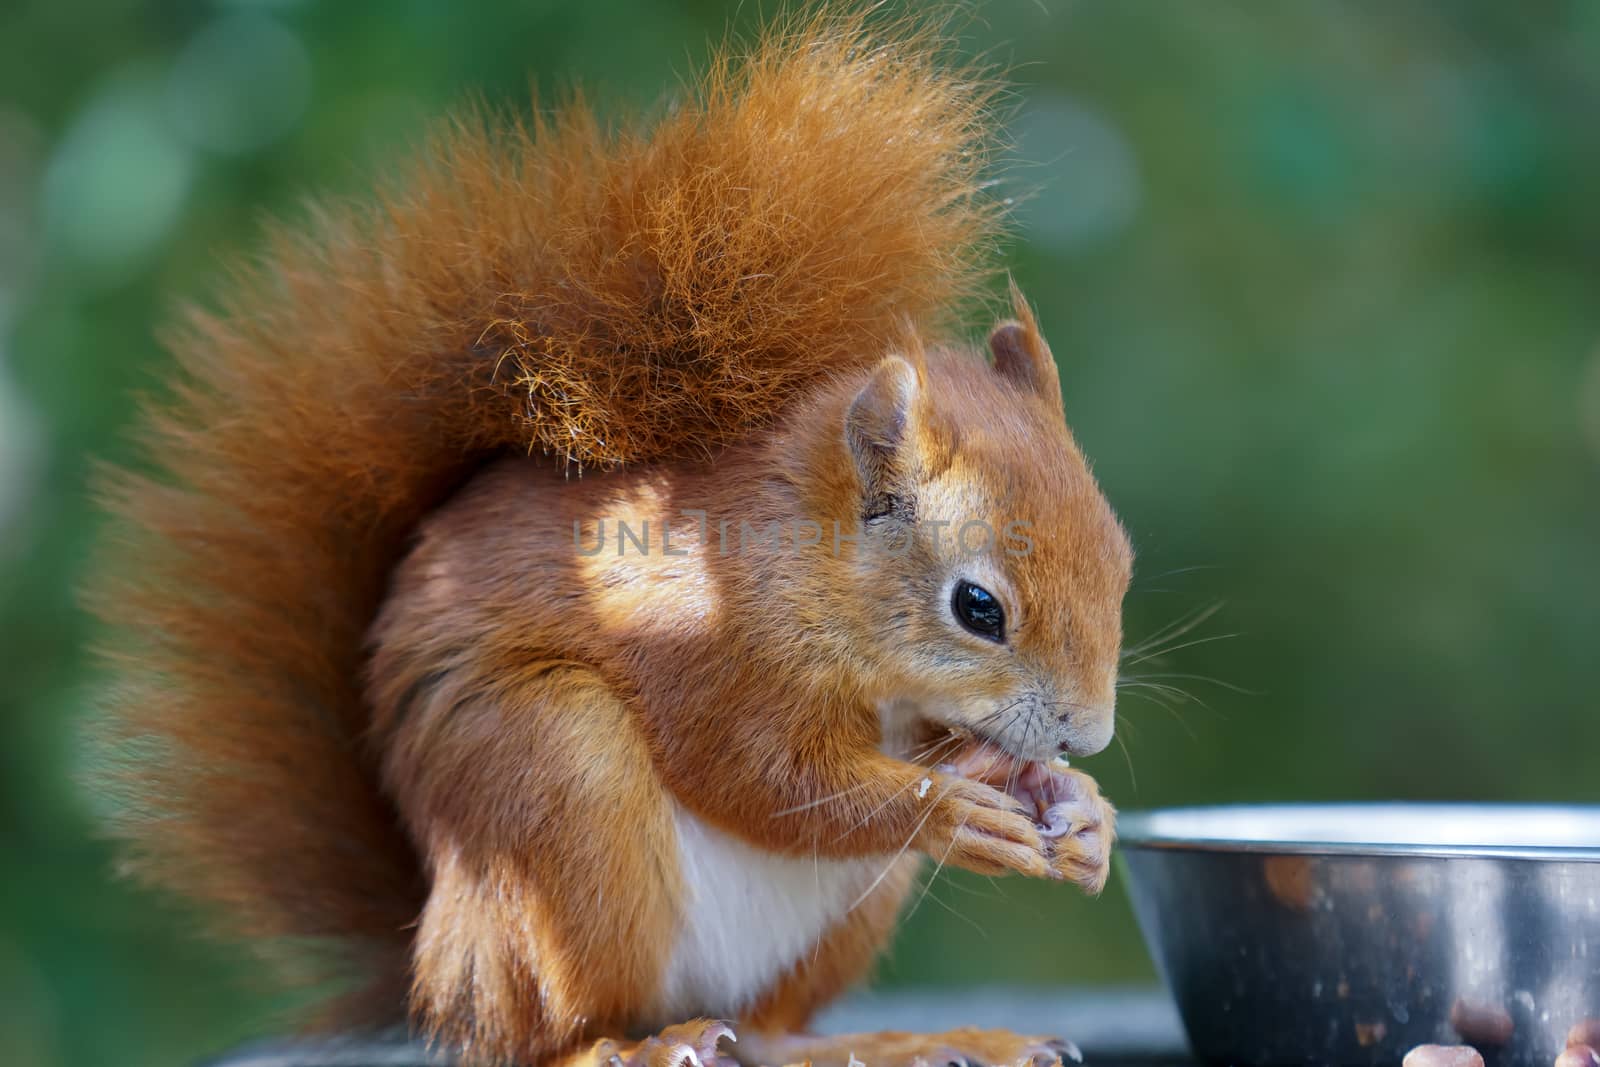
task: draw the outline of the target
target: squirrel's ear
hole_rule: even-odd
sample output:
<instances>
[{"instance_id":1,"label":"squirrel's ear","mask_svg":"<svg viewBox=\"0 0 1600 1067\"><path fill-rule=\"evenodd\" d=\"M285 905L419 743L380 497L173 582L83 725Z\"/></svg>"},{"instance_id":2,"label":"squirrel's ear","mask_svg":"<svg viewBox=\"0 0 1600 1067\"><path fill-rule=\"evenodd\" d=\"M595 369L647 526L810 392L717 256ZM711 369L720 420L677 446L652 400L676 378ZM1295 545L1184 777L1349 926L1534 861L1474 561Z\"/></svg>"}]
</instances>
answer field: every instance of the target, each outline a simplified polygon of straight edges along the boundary
<instances>
[{"instance_id":1,"label":"squirrel's ear","mask_svg":"<svg viewBox=\"0 0 1600 1067\"><path fill-rule=\"evenodd\" d=\"M889 356L882 360L851 403L846 416L846 438L870 501L894 497L893 487L906 468L905 447L912 433L921 387L918 369L902 356Z\"/></svg>"},{"instance_id":2,"label":"squirrel's ear","mask_svg":"<svg viewBox=\"0 0 1600 1067\"><path fill-rule=\"evenodd\" d=\"M1035 391L1061 407L1061 392L1058 372L1052 353L1039 331L1035 317L1014 283L1011 290L1015 319L999 323L990 334L989 341L996 372L1017 384Z\"/></svg>"}]
</instances>

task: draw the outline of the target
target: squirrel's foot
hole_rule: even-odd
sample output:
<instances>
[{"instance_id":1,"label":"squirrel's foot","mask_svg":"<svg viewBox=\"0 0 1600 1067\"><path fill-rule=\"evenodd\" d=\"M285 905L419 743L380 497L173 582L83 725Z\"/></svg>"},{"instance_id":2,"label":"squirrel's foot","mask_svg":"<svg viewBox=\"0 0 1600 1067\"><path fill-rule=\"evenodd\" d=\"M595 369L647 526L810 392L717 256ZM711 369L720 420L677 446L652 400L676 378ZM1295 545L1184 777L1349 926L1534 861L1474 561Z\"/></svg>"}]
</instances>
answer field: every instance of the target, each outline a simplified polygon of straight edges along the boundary
<instances>
[{"instance_id":1,"label":"squirrel's foot","mask_svg":"<svg viewBox=\"0 0 1600 1067\"><path fill-rule=\"evenodd\" d=\"M741 1063L766 1067L807 1063L814 1067L1058 1067L1083 1060L1075 1044L1058 1038L1020 1035L1006 1030L963 1028L935 1034L918 1034L892 1031L823 1037L755 1035L739 1051Z\"/></svg>"},{"instance_id":2,"label":"squirrel's foot","mask_svg":"<svg viewBox=\"0 0 1600 1067\"><path fill-rule=\"evenodd\" d=\"M1109 874L1112 845L1115 837L1115 808L1102 796L1094 779L1084 772L1049 764L1034 764L1027 773L1029 790L1039 799L1041 831L1053 876L1073 882L1092 894L1102 892Z\"/></svg>"},{"instance_id":3,"label":"squirrel's foot","mask_svg":"<svg viewBox=\"0 0 1600 1067\"><path fill-rule=\"evenodd\" d=\"M718 1044L725 1039L731 1043L737 1040L732 1027L722 1020L696 1019L664 1029L659 1033L633 1044L621 1044L611 1041L600 1041L593 1048L592 1063L597 1067L738 1067L738 1061L722 1051Z\"/></svg>"}]
</instances>

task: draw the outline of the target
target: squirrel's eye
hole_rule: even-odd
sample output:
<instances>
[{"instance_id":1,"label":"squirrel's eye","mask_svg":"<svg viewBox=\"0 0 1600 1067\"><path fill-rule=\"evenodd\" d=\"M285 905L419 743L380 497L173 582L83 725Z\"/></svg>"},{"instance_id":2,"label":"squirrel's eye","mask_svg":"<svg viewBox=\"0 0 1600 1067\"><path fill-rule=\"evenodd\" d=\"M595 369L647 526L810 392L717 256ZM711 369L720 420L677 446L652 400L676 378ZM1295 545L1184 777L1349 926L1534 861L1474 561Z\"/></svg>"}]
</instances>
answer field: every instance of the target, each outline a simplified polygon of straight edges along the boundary
<instances>
[{"instance_id":1,"label":"squirrel's eye","mask_svg":"<svg viewBox=\"0 0 1600 1067\"><path fill-rule=\"evenodd\" d=\"M965 628L978 635L997 641L1003 640L1004 622L1004 612L997 598L987 590L963 579L957 583L952 594L951 608L956 617Z\"/></svg>"}]
</instances>

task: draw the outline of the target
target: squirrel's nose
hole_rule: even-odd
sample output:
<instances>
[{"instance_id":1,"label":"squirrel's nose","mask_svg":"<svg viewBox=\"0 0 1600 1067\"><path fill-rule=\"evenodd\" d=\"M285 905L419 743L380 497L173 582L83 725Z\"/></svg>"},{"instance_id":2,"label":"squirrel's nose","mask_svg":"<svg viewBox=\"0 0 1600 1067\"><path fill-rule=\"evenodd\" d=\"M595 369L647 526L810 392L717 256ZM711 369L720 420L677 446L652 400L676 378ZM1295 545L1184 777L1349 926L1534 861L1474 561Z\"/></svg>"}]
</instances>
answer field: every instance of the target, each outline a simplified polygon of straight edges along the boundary
<instances>
[{"instance_id":1,"label":"squirrel's nose","mask_svg":"<svg viewBox=\"0 0 1600 1067\"><path fill-rule=\"evenodd\" d=\"M1107 704L1102 706L1079 706L1059 716L1058 720L1062 727L1060 747L1063 753L1070 756L1089 756L1104 750L1112 740L1115 722L1114 704Z\"/></svg>"}]
</instances>

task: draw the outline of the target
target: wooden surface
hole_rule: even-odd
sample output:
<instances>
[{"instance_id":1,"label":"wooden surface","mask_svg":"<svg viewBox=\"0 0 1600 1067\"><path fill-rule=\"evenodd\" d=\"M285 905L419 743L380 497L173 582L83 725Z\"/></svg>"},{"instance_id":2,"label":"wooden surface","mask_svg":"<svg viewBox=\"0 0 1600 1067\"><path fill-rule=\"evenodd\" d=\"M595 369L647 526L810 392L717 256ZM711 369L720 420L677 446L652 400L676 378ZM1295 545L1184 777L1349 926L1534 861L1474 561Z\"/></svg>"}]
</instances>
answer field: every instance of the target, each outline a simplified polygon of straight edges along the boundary
<instances>
[{"instance_id":1,"label":"wooden surface","mask_svg":"<svg viewBox=\"0 0 1600 1067\"><path fill-rule=\"evenodd\" d=\"M830 1033L891 1029L931 1032L963 1025L998 1027L1071 1039L1084 1050L1086 1067L1119 1067L1136 1064L1152 1067L1180 1067L1188 1064L1181 1025L1165 993L1147 990L1105 991L983 988L967 990L932 990L858 995L839 1004L818 1021L817 1030ZM450 1057L429 1057L425 1050L403 1038L353 1036L309 1042L266 1041L241 1048L196 1067L450 1067Z\"/></svg>"}]
</instances>

